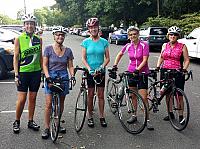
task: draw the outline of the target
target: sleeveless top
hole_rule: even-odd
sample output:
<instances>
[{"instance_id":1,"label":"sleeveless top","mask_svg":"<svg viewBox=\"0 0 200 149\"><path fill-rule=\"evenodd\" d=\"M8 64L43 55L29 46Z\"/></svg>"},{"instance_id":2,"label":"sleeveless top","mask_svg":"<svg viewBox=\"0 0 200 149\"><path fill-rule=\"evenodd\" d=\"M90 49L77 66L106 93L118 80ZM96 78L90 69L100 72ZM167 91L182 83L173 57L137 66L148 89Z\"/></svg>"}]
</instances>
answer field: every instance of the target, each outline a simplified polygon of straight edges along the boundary
<instances>
[{"instance_id":1,"label":"sleeveless top","mask_svg":"<svg viewBox=\"0 0 200 149\"><path fill-rule=\"evenodd\" d=\"M41 55L40 37L36 36L38 35L33 34L33 36L31 37L26 34L26 32L23 32L19 37L19 51L20 55L19 64L19 72L31 72L40 71L41 69L40 61Z\"/></svg>"},{"instance_id":2,"label":"sleeveless top","mask_svg":"<svg viewBox=\"0 0 200 149\"><path fill-rule=\"evenodd\" d=\"M162 51L162 55L161 55L164 60L162 67L162 68L169 69L181 69L181 60L182 52L184 44L177 42L176 42L174 47L173 48L171 47L169 41L166 45L165 49Z\"/></svg>"}]
</instances>

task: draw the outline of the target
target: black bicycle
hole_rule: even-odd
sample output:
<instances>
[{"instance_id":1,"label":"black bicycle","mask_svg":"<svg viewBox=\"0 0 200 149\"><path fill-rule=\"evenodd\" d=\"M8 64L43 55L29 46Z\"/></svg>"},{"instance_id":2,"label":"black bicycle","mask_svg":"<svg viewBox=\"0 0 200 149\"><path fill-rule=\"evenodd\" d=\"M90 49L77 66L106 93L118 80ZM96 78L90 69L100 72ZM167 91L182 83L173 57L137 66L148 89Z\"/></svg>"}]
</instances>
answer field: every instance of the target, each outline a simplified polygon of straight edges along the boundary
<instances>
[{"instance_id":1,"label":"black bicycle","mask_svg":"<svg viewBox=\"0 0 200 149\"><path fill-rule=\"evenodd\" d=\"M117 111L118 117L124 129L128 132L132 134L137 134L141 133L144 129L146 125L147 121L147 109L142 97L141 96L137 91L133 90L130 89L128 83L128 77L133 75L134 74L127 71L118 74L119 78L119 79L116 78L117 74L116 75L116 71L111 68L108 69L109 75L109 77L107 81L106 90L106 95L108 103L109 106L112 113L115 114ZM126 121L133 115L137 115L137 121L131 124ZM134 103L132 102L132 98L137 102ZM121 85L119 85L120 83L121 81Z\"/></svg>"},{"instance_id":2,"label":"black bicycle","mask_svg":"<svg viewBox=\"0 0 200 149\"><path fill-rule=\"evenodd\" d=\"M87 79L88 70L85 68L81 68L83 67L76 66L75 70L74 68L75 75L77 71L82 71L81 84L79 92L77 97L75 109L74 126L76 132L80 132L83 127L85 121L87 110L87 102L88 90L86 81ZM102 82L102 79L99 80L99 77L96 77L100 72L97 70L96 69L93 75L93 79L95 83L95 91L93 99L93 108L94 108L97 96L97 90L96 85Z\"/></svg>"},{"instance_id":3,"label":"black bicycle","mask_svg":"<svg viewBox=\"0 0 200 149\"><path fill-rule=\"evenodd\" d=\"M70 88L68 89L72 89L72 81L70 79L60 78L59 76L55 78L51 81L53 81L51 86L50 89L52 92L52 105L50 119L50 132L51 138L53 142L57 142L55 141L57 140L60 126L61 116L60 99L60 92L61 94L64 90L64 85L63 83L67 81L70 81ZM44 80L45 82L45 79Z\"/></svg>"},{"instance_id":4,"label":"black bicycle","mask_svg":"<svg viewBox=\"0 0 200 149\"><path fill-rule=\"evenodd\" d=\"M158 110L159 111L158 107L161 103L162 100L167 94L169 98L167 101L168 112L169 118L171 124L176 130L180 131L185 129L189 121L190 113L190 109L188 99L185 93L182 89L176 87L175 82L175 77L179 74L185 75L185 79L186 81L191 77L192 79L192 72L190 71L189 73L185 74L180 71L176 70L167 70L165 73L165 78L161 80L157 80L157 77L158 71L154 69L150 69L149 79L149 83L150 85L148 89L148 97L149 107L149 111L152 110L155 114ZM160 88L160 84L163 84L161 90ZM169 113L173 112L173 114Z\"/></svg>"}]
</instances>

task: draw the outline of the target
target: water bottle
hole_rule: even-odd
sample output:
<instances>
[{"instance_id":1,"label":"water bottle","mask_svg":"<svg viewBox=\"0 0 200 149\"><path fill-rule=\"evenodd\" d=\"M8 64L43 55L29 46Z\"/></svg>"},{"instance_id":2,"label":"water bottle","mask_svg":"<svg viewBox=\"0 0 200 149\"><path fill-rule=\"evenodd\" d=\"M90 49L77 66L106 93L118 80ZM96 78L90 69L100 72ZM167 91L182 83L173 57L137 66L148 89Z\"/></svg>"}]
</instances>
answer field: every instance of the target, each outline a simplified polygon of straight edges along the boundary
<instances>
[{"instance_id":1,"label":"water bottle","mask_svg":"<svg viewBox=\"0 0 200 149\"><path fill-rule=\"evenodd\" d=\"M124 93L124 88L125 87L121 86L120 85L118 95L119 99L121 99L123 97Z\"/></svg>"},{"instance_id":2,"label":"water bottle","mask_svg":"<svg viewBox=\"0 0 200 149\"><path fill-rule=\"evenodd\" d=\"M160 90L160 95L162 95L167 89L168 84L166 83L165 83Z\"/></svg>"}]
</instances>

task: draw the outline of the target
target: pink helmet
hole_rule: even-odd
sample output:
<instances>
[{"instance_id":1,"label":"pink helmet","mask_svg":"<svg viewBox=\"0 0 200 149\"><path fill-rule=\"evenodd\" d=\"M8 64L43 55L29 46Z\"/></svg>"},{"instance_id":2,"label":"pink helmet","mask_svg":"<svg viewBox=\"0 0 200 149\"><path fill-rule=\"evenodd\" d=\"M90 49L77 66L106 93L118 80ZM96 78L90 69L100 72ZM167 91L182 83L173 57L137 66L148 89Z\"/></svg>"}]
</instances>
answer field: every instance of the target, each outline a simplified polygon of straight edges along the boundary
<instances>
[{"instance_id":1,"label":"pink helmet","mask_svg":"<svg viewBox=\"0 0 200 149\"><path fill-rule=\"evenodd\" d=\"M98 26L99 26L99 22L98 18L91 18L87 20L86 25L87 27Z\"/></svg>"}]
</instances>

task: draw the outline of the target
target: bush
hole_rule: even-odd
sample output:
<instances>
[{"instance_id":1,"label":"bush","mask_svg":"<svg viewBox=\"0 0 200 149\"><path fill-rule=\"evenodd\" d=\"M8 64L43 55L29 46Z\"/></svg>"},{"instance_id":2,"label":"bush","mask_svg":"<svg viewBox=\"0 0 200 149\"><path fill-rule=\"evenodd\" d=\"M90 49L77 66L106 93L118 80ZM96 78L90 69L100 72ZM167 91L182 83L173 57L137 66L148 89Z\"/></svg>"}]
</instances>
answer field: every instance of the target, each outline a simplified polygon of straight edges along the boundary
<instances>
[{"instance_id":1,"label":"bush","mask_svg":"<svg viewBox=\"0 0 200 149\"><path fill-rule=\"evenodd\" d=\"M170 18L158 17L160 18L156 17L149 17L147 21L146 22L141 25L143 26L163 26L167 27L174 26L174 25L180 27L182 30L182 34L185 35L189 34L192 30L198 27L200 27L200 13L195 13L191 14L186 14L181 16L179 20Z\"/></svg>"}]
</instances>

